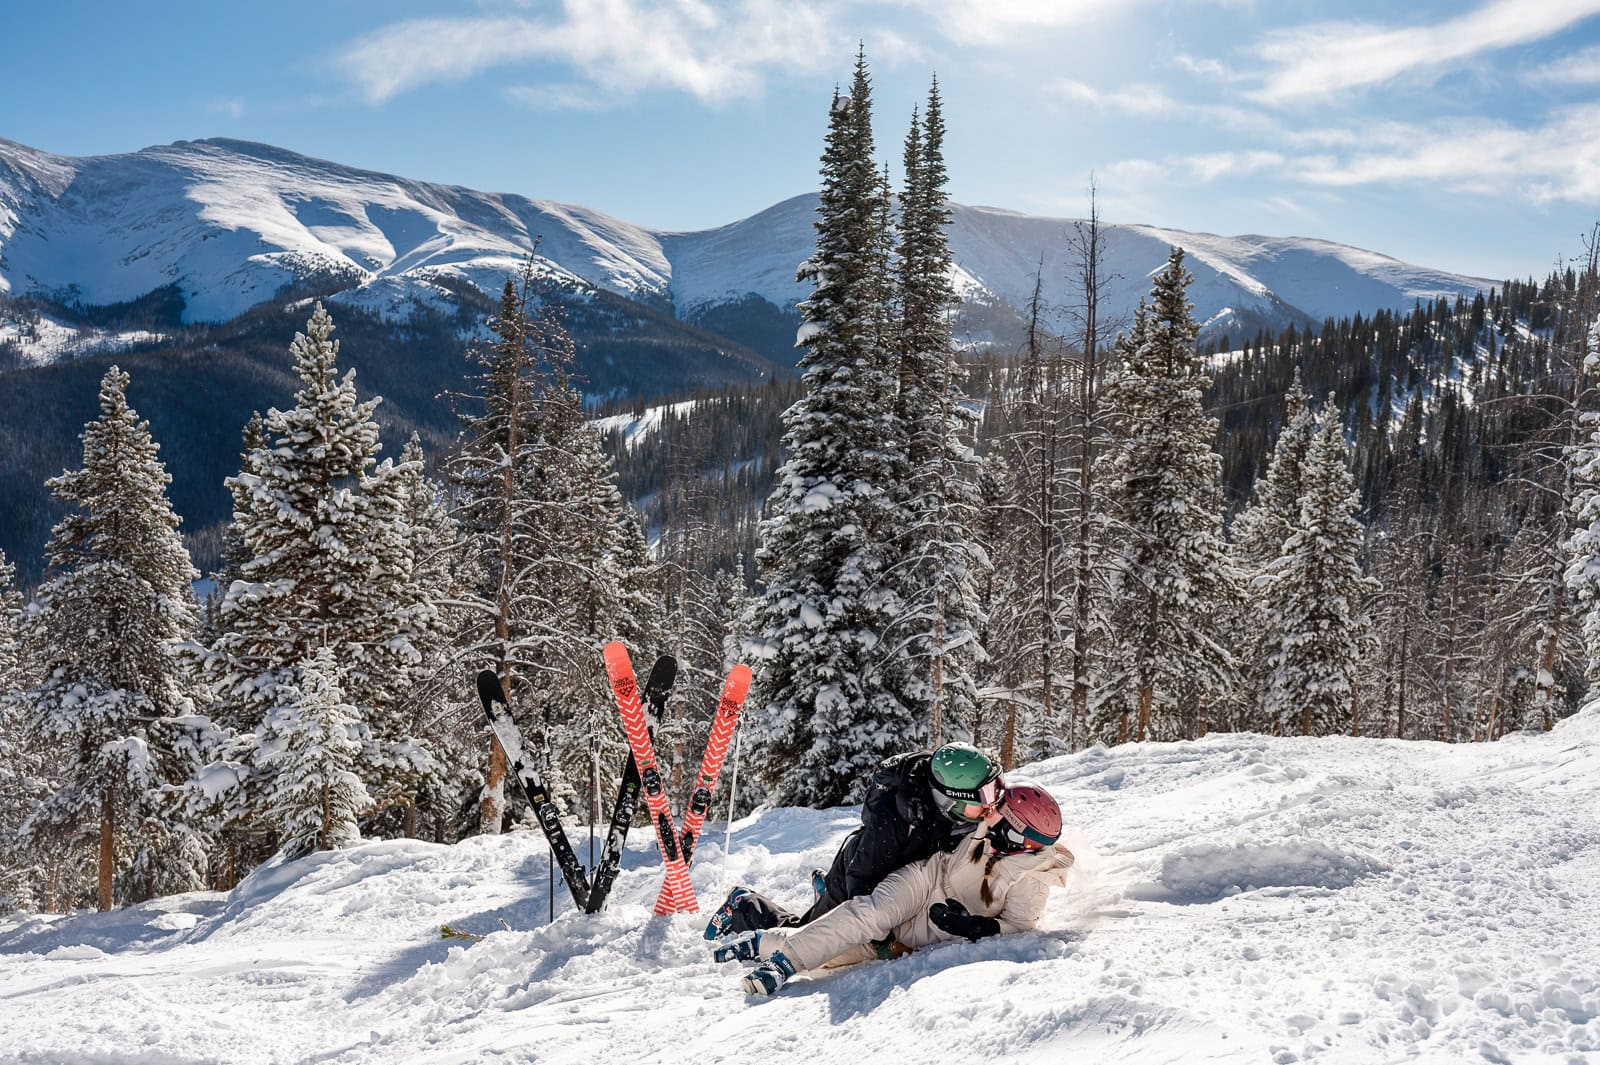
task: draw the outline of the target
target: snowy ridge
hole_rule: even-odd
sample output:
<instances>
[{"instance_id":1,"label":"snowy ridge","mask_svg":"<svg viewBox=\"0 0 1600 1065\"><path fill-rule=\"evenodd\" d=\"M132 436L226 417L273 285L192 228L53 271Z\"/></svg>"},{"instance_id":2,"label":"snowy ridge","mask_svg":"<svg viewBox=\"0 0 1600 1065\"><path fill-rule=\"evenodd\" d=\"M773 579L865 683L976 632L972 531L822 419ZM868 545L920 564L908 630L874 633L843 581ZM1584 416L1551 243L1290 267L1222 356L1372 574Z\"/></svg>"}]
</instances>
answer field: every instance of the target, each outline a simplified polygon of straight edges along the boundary
<instances>
[{"instance_id":1,"label":"snowy ridge","mask_svg":"<svg viewBox=\"0 0 1600 1065\"><path fill-rule=\"evenodd\" d=\"M0 345L11 345L16 351L20 365L46 365L68 356L80 356L123 351L142 346L158 344L166 338L163 334L142 330L109 331L70 325L47 315L40 315L35 319L23 320L0 311Z\"/></svg>"},{"instance_id":2,"label":"snowy ridge","mask_svg":"<svg viewBox=\"0 0 1600 1065\"><path fill-rule=\"evenodd\" d=\"M1177 1062L1574 1062L1600 1050L1600 703L1544 733L1483 745L1219 735L1194 743L1095 748L1027 769L1061 799L1079 864L1034 933L934 947L907 958L799 978L772 1002L748 1002L737 989L738 964L709 961L698 917L650 918L661 869L648 833L635 833L609 910L584 918L558 890L555 923L546 925L548 858L537 831L444 847L400 839L261 867L232 893L177 896L111 914L0 921L0 1058L68 1064L109 1061L347 1062L611 1061L619 1044L641 1062L818 1061L948 1063L959 1046L994 1061ZM731 855L724 856L722 828L709 826L692 873L704 906L729 882L747 883L794 904L807 895L806 871L827 861L857 812L772 809L737 822ZM436 939L444 921L488 937L465 947Z\"/></svg>"},{"instance_id":3,"label":"snowy ridge","mask_svg":"<svg viewBox=\"0 0 1600 1065\"><path fill-rule=\"evenodd\" d=\"M73 286L83 303L105 304L129 300L174 282L185 292L188 320L225 320L308 276L337 277L349 286L338 298L396 318L450 299L441 278L465 279L492 295L538 239L543 269L580 290L590 286L674 308L681 317L753 294L788 309L806 294L794 271L814 246L815 193L794 197L746 219L713 229L682 234L652 230L576 205L420 182L314 159L267 145L223 139L179 142L124 155L73 158L50 155L0 138L0 293L59 295ZM1110 318L1128 317L1173 243L1189 249L1197 319L1221 333L1231 323L1301 323L1489 289L1492 281L1408 265L1375 253L1304 238L1226 237L1127 224L1107 229ZM953 205L957 288L969 304L1025 307L1041 257L1052 324L1064 325L1070 292L1072 220Z\"/></svg>"},{"instance_id":4,"label":"snowy ridge","mask_svg":"<svg viewBox=\"0 0 1600 1065\"><path fill-rule=\"evenodd\" d=\"M626 414L608 416L590 420L596 431L603 435L612 432L618 432L624 445L629 450L635 449L659 428L666 415L685 416L693 409L697 401L689 400L669 404L648 406L641 415Z\"/></svg>"}]
</instances>

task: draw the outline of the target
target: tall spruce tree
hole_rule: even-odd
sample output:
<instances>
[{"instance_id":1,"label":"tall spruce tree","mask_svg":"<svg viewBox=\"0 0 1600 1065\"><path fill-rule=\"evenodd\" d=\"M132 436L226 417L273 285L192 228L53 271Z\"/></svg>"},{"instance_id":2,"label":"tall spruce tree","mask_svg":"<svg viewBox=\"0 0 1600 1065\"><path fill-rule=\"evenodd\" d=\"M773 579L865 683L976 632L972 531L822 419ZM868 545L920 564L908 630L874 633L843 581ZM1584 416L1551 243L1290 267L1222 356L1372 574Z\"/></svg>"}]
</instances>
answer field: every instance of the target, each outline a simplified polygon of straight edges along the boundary
<instances>
[{"instance_id":1,"label":"tall spruce tree","mask_svg":"<svg viewBox=\"0 0 1600 1065\"><path fill-rule=\"evenodd\" d=\"M271 409L263 421L261 444L246 455L241 473L227 482L235 497L234 530L244 562L224 598L219 615L222 633L200 659L228 716L242 728L222 758L247 768L236 775L245 794L221 797L232 810L271 822L270 797L277 793L265 726L267 715L283 703L279 687L301 688L300 670L326 648L332 656L330 681L357 710L356 732L363 748L356 767L366 785L395 799L433 768L427 749L399 729L398 705L418 678L425 643L437 618L435 605L419 599L414 581L413 531L407 521L406 469L377 457L382 445L373 415L382 398L358 400L352 371L339 376L332 320L320 303L289 349L301 386L290 410Z\"/></svg>"},{"instance_id":2,"label":"tall spruce tree","mask_svg":"<svg viewBox=\"0 0 1600 1065\"><path fill-rule=\"evenodd\" d=\"M1108 386L1108 402L1116 413L1115 434L1101 460L1112 509L1113 541L1121 544L1111 597L1116 604L1114 622L1120 646L1110 681L1115 700L1105 707L1114 715L1116 739L1170 739L1202 732L1206 715L1234 684L1234 661L1214 625L1219 612L1237 598L1236 575L1221 532L1220 458L1212 448L1217 422L1203 410L1201 395L1209 379L1194 344L1197 330L1185 292L1193 277L1183 266L1183 251L1175 247L1152 287L1147 311L1138 318L1121 366Z\"/></svg>"},{"instance_id":3,"label":"tall spruce tree","mask_svg":"<svg viewBox=\"0 0 1600 1065\"><path fill-rule=\"evenodd\" d=\"M0 913L20 908L40 909L43 870L23 838L21 829L50 789L44 778L40 745L26 734L22 700L15 696L27 683L23 672L19 634L22 597L15 587L15 568L0 550Z\"/></svg>"},{"instance_id":4,"label":"tall spruce tree","mask_svg":"<svg viewBox=\"0 0 1600 1065\"><path fill-rule=\"evenodd\" d=\"M986 655L978 638L984 623L977 585L990 562L973 535L978 505L975 441L977 415L966 405L965 372L955 355L950 315L957 298L951 282L953 260L946 231L953 221L946 195L947 175L942 148L945 130L937 81L930 88L924 121L914 115L904 148L905 186L900 203L896 296L899 309L898 417L904 434L906 459L905 528L894 575L907 613L892 635L912 659L913 679L909 694L914 710L926 716L932 743L941 743L948 719L965 732L975 710L978 690L975 674Z\"/></svg>"},{"instance_id":5,"label":"tall spruce tree","mask_svg":"<svg viewBox=\"0 0 1600 1065\"><path fill-rule=\"evenodd\" d=\"M865 58L860 56L849 95L834 94L824 155L816 250L797 275L815 287L801 308L800 365L806 392L784 415L786 462L769 498L757 560L765 585L747 622L762 662L752 700L752 731L759 738L763 779L777 802L832 805L860 796L872 767L889 753L925 742L928 722L908 703L909 665L883 638L905 607L883 577L905 525L899 497L905 467L894 403L896 379L894 352L883 341L882 183L872 157L871 91Z\"/></svg>"},{"instance_id":6,"label":"tall spruce tree","mask_svg":"<svg viewBox=\"0 0 1600 1065\"><path fill-rule=\"evenodd\" d=\"M337 686L338 669L332 648L323 648L302 664L296 681L276 687L277 702L261 725L262 744L255 765L270 781L264 805L277 828L284 852L290 857L300 857L317 850L334 849L360 841L358 818L372 804L367 788L354 770L364 746L356 736L360 713L356 707L343 701Z\"/></svg>"},{"instance_id":7,"label":"tall spruce tree","mask_svg":"<svg viewBox=\"0 0 1600 1065\"><path fill-rule=\"evenodd\" d=\"M1232 548L1241 581L1253 589L1258 582L1265 585L1267 571L1277 563L1291 534L1298 527L1303 494L1302 485L1306 454L1317 432L1297 368L1285 402L1282 426L1264 474L1255 485L1251 503L1233 522ZM1268 658L1277 651L1276 634L1269 628L1265 599L1252 593L1239 602L1227 630L1232 633L1241 676L1231 725L1240 728L1273 730L1277 720L1265 710L1269 675Z\"/></svg>"},{"instance_id":8,"label":"tall spruce tree","mask_svg":"<svg viewBox=\"0 0 1600 1065\"><path fill-rule=\"evenodd\" d=\"M531 256L518 281L505 284L499 314L489 323L496 340L476 353L482 367L476 395L462 396L462 443L448 464L471 573L459 605L463 626L457 641L460 654L493 664L525 725L529 750L549 753L552 789L566 802L576 798L570 780L585 778L596 741L619 753L622 746L604 679L600 646L617 637L636 650L659 647L661 620L655 570L637 519L617 491L615 467L605 455L571 375L576 349L550 303L541 304L543 285ZM504 754L491 739L489 771L479 801L480 831L498 832L504 813Z\"/></svg>"},{"instance_id":9,"label":"tall spruce tree","mask_svg":"<svg viewBox=\"0 0 1600 1065\"><path fill-rule=\"evenodd\" d=\"M1275 563L1268 570L1264 597L1271 652L1267 659L1266 710L1282 734L1325 735L1351 730L1355 675L1374 644L1364 600L1377 585L1362 574L1360 558L1364 533L1356 517L1359 505L1334 396L1329 397L1321 426L1304 458L1300 514Z\"/></svg>"},{"instance_id":10,"label":"tall spruce tree","mask_svg":"<svg viewBox=\"0 0 1600 1065\"><path fill-rule=\"evenodd\" d=\"M81 840L86 833L98 837L98 908L113 906L116 873L132 868L146 871L123 885L122 898L137 901L159 892L197 888L203 856L195 835L165 800L162 787L187 778L185 717L194 711L192 686L175 654L175 643L193 635L197 613L191 585L199 577L177 532L180 523L165 494L170 479L148 428L126 401L129 376L113 365L99 389L100 416L83 431L83 465L48 482L54 495L76 508L54 527L47 554L57 574L43 585L26 614L22 632L26 656L35 664L42 681L24 695L30 731L57 753L56 787L24 826L27 835Z\"/></svg>"}]
</instances>

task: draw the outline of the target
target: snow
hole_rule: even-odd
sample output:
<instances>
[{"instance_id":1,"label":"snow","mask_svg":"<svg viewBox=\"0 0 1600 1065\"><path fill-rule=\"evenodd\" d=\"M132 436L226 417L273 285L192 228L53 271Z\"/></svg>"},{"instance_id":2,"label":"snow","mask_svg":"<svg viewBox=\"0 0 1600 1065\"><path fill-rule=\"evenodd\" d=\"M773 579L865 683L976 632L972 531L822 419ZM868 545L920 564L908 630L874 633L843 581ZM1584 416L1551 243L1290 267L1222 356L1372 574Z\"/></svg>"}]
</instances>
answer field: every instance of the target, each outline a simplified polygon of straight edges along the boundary
<instances>
[{"instance_id":1,"label":"snow","mask_svg":"<svg viewBox=\"0 0 1600 1065\"><path fill-rule=\"evenodd\" d=\"M25 1061L432 1062L617 1060L707 1062L755 1060L949 1062L956 1046L989 1061L1176 1062L1577 1062L1600 1053L1600 703L1545 734L1515 735L1493 745L1221 735L1193 743L1094 748L1027 767L1062 801L1079 864L1035 933L937 947L900 960L800 978L773 1001L747 1000L737 988L738 963L712 964L700 936L704 917L651 918L660 869L650 832L636 829L608 911L585 918L559 888L550 924L547 850L537 832L471 839L450 848L412 840L383 841L260 868L233 892L180 895L109 913L0 920L0 1059ZM708 826L692 874L704 906L737 881L794 904L806 897L808 870L826 863L858 812L769 809L737 822L729 855L719 826ZM436 938L444 921L487 937L467 946Z\"/></svg>"},{"instance_id":2,"label":"snow","mask_svg":"<svg viewBox=\"0 0 1600 1065\"><path fill-rule=\"evenodd\" d=\"M659 430L665 416L670 414L676 417L685 417L691 412L697 401L691 400L649 407L640 415L615 415L594 419L590 422L601 435L615 432L619 434L626 449L633 450L652 434Z\"/></svg>"},{"instance_id":3,"label":"snow","mask_svg":"<svg viewBox=\"0 0 1600 1065\"><path fill-rule=\"evenodd\" d=\"M158 343L166 338L163 334L142 330L108 331L70 325L43 313L33 322L25 322L0 312L0 344L12 344L20 355L21 364L29 366L47 365L66 358L125 351L142 345Z\"/></svg>"},{"instance_id":4,"label":"snow","mask_svg":"<svg viewBox=\"0 0 1600 1065\"><path fill-rule=\"evenodd\" d=\"M578 205L427 183L358 169L251 142L214 139L181 142L117 156L59 157L0 139L0 293L57 292L75 284L87 304L128 300L175 281L184 289L189 320L228 319L309 274L332 273L348 280L339 300L403 320L416 307L446 304L441 277L466 278L493 297L537 242L542 267L568 284L671 305L681 317L753 293L780 308L791 308L812 290L796 269L814 251L817 195L800 195L728 225L693 233L651 230ZM1494 281L1405 264L1380 254L1308 238L1216 235L1138 225L1106 225L1102 276L1112 280L1100 311L1107 322L1128 317L1173 243L1186 247L1197 319L1226 332L1239 313L1252 332L1257 315L1275 324L1411 307L1415 300L1487 291ZM1041 264L1048 325L1067 329L1073 301L1072 219L1031 216L995 208L952 205L955 288L968 303L1025 307Z\"/></svg>"}]
</instances>

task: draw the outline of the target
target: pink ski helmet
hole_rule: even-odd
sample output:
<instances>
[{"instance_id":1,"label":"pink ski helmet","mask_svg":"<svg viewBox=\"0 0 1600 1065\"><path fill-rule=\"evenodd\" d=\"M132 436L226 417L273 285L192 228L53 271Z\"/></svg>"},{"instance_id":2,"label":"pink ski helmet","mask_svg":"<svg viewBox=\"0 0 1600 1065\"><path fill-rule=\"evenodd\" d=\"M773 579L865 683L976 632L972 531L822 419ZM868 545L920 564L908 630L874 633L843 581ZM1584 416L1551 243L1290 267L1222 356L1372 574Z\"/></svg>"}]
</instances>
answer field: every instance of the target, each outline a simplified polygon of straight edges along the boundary
<instances>
[{"instance_id":1,"label":"pink ski helmet","mask_svg":"<svg viewBox=\"0 0 1600 1065\"><path fill-rule=\"evenodd\" d=\"M987 836L997 853L1008 854L1041 850L1054 844L1061 837L1062 819L1059 805L1053 796L1040 785L1025 780L1014 780L1003 790L997 810L1000 819L988 828Z\"/></svg>"}]
</instances>

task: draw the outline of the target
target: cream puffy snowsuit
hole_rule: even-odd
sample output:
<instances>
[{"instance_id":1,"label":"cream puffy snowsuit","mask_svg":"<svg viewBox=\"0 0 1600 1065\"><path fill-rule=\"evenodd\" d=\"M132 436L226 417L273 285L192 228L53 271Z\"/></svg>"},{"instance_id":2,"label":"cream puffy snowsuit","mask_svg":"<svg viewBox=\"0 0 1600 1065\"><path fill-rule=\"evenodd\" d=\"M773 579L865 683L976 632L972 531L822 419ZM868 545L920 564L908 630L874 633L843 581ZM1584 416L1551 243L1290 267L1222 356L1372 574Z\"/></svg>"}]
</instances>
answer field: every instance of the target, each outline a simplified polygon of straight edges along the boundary
<instances>
[{"instance_id":1,"label":"cream puffy snowsuit","mask_svg":"<svg viewBox=\"0 0 1600 1065\"><path fill-rule=\"evenodd\" d=\"M963 841L953 850L904 867L886 877L870 895L854 897L809 924L795 928L774 928L762 932L760 955L764 959L781 950L798 971L853 964L880 956L870 943L892 936L898 946L913 949L955 937L930 923L929 906L952 898L961 902L972 915L997 918L1003 933L1025 931L1037 926L1051 888L1064 886L1074 855L1060 843L1040 851L1008 855L995 860L981 832ZM983 888L987 879L989 901L985 901Z\"/></svg>"}]
</instances>

